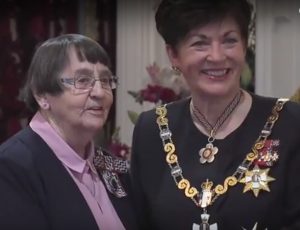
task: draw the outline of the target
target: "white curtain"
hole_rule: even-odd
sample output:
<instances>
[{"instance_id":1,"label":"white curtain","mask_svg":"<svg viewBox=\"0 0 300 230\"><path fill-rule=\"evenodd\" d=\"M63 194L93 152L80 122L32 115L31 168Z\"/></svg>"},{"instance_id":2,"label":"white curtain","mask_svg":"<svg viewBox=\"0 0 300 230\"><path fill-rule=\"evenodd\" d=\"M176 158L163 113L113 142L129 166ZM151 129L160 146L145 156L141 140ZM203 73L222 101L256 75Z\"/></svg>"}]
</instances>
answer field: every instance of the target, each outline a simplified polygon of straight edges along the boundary
<instances>
[{"instance_id":1,"label":"white curtain","mask_svg":"<svg viewBox=\"0 0 300 230\"><path fill-rule=\"evenodd\" d=\"M300 18L300 0L278 1L280 0L266 0L264 1L256 1L257 8L256 53L256 80L255 87L258 94L269 96L284 97L290 97L300 85Z\"/></svg>"},{"instance_id":2,"label":"white curtain","mask_svg":"<svg viewBox=\"0 0 300 230\"><path fill-rule=\"evenodd\" d=\"M132 122L128 119L127 111L132 110L139 113L147 108L138 104L127 92L129 90L136 91L145 87L150 82L150 78L145 67L155 62L161 67L170 65L169 64L165 51L165 46L163 40L156 31L154 18L156 1L152 0L143 1L139 0L119 0L117 4L117 74L120 83L117 90L116 97L116 126L120 127L120 137L121 141L130 145L131 145L133 126Z\"/></svg>"}]
</instances>

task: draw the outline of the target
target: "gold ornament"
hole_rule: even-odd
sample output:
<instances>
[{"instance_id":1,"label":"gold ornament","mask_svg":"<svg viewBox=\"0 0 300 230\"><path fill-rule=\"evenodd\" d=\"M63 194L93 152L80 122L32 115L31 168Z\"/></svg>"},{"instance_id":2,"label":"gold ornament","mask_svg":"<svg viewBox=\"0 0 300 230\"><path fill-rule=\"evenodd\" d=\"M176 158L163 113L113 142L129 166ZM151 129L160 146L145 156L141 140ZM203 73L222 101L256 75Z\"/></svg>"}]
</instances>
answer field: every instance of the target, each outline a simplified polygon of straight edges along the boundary
<instances>
[{"instance_id":1,"label":"gold ornament","mask_svg":"<svg viewBox=\"0 0 300 230\"><path fill-rule=\"evenodd\" d=\"M268 184L270 182L275 180L275 178L268 176L269 168L265 169L260 169L256 164L252 171L246 171L245 176L245 177L238 182L246 184L243 191L244 193L250 190L252 190L256 198L259 194L260 190L262 190L270 192L270 190Z\"/></svg>"},{"instance_id":2,"label":"gold ornament","mask_svg":"<svg viewBox=\"0 0 300 230\"><path fill-rule=\"evenodd\" d=\"M205 183L204 181L201 186L202 190L201 198L199 203L202 208L205 208L211 204L212 196L213 192L212 190L213 182L212 182L207 179Z\"/></svg>"},{"instance_id":3,"label":"gold ornament","mask_svg":"<svg viewBox=\"0 0 300 230\"><path fill-rule=\"evenodd\" d=\"M208 143L206 146L206 147L200 149L199 153L200 157L200 163L203 164L207 162L210 163L214 161L215 157L214 155L218 153L218 148L214 146L213 145L212 143Z\"/></svg>"},{"instance_id":4,"label":"gold ornament","mask_svg":"<svg viewBox=\"0 0 300 230\"><path fill-rule=\"evenodd\" d=\"M262 189L268 191L270 191L267 183L276 179L267 176L269 169L261 170L256 165L252 171L248 170L249 168L257 158L267 139L270 134L275 123L278 119L280 110L282 110L284 103L289 100L279 98L272 110L272 114L269 116L265 125L254 145L243 161L237 168L233 175L226 177L223 185L219 183L214 189L212 181L207 180L201 184L202 191L200 193L195 187L191 186L190 181L184 177L182 169L178 160L175 146L172 139L172 134L169 128L168 122L166 105L161 106L156 108L156 113L158 116L156 121L159 127L160 135L164 148L165 153L167 154L166 161L171 169L171 174L178 188L184 190L184 194L194 202L196 206L202 208L201 218L202 222L200 225L193 223L193 230L207 229L216 230L217 228L217 223L210 225L208 224L209 216L207 212L207 208L212 205L219 196L225 194L228 190L229 186L231 187L235 186L238 182L245 183L244 193L249 190L253 190L255 196L258 196L259 190Z\"/></svg>"}]
</instances>

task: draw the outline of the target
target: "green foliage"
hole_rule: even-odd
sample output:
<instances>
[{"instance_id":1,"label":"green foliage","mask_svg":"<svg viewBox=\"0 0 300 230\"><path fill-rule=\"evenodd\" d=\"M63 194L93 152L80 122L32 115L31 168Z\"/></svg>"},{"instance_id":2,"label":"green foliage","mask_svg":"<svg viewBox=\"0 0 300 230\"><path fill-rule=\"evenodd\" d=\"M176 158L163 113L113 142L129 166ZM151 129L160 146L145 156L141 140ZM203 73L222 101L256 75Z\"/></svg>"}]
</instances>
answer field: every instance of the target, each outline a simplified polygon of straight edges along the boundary
<instances>
[{"instance_id":1,"label":"green foliage","mask_svg":"<svg viewBox=\"0 0 300 230\"><path fill-rule=\"evenodd\" d=\"M139 116L139 114L137 112L130 110L127 111L128 115L129 118L133 124L136 124L137 120Z\"/></svg>"}]
</instances>

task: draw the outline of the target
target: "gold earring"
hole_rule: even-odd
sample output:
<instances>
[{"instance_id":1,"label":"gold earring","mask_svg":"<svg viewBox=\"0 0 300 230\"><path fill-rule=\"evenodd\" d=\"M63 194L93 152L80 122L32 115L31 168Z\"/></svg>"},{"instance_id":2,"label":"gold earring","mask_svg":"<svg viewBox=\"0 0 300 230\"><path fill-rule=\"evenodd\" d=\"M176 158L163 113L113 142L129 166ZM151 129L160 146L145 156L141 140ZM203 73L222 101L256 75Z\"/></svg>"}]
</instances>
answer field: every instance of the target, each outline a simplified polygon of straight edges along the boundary
<instances>
[{"instance_id":1,"label":"gold earring","mask_svg":"<svg viewBox=\"0 0 300 230\"><path fill-rule=\"evenodd\" d=\"M172 66L172 69L176 75L181 75L181 72L179 68L175 66Z\"/></svg>"}]
</instances>

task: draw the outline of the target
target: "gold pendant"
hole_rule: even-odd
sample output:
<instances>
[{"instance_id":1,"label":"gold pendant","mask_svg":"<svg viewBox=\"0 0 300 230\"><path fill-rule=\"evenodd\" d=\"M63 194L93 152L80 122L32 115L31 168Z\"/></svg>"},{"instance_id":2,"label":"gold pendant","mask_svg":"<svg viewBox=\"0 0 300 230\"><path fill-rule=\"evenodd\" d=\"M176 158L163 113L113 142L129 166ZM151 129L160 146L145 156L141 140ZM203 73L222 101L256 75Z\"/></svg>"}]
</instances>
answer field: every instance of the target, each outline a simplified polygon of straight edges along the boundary
<instances>
[{"instance_id":1,"label":"gold pendant","mask_svg":"<svg viewBox=\"0 0 300 230\"><path fill-rule=\"evenodd\" d=\"M260 190L262 190L270 192L269 185L268 187L268 182L274 181L276 179L275 178L268 176L269 168L265 169L260 169L256 164L252 171L246 171L245 176L245 177L238 182L246 184L243 190L244 193L250 190L252 190L256 198L259 194Z\"/></svg>"},{"instance_id":2,"label":"gold pendant","mask_svg":"<svg viewBox=\"0 0 300 230\"><path fill-rule=\"evenodd\" d=\"M199 202L200 206L203 208L205 208L211 204L212 194L213 193L212 190L213 182L212 182L207 179L206 181L201 184L202 191L201 196Z\"/></svg>"},{"instance_id":3,"label":"gold pendant","mask_svg":"<svg viewBox=\"0 0 300 230\"><path fill-rule=\"evenodd\" d=\"M200 163L203 164L207 162L208 163L210 163L214 161L215 157L214 155L218 153L218 148L213 146L213 145L210 141L206 146L206 147L200 149L199 153L200 157Z\"/></svg>"}]
</instances>

